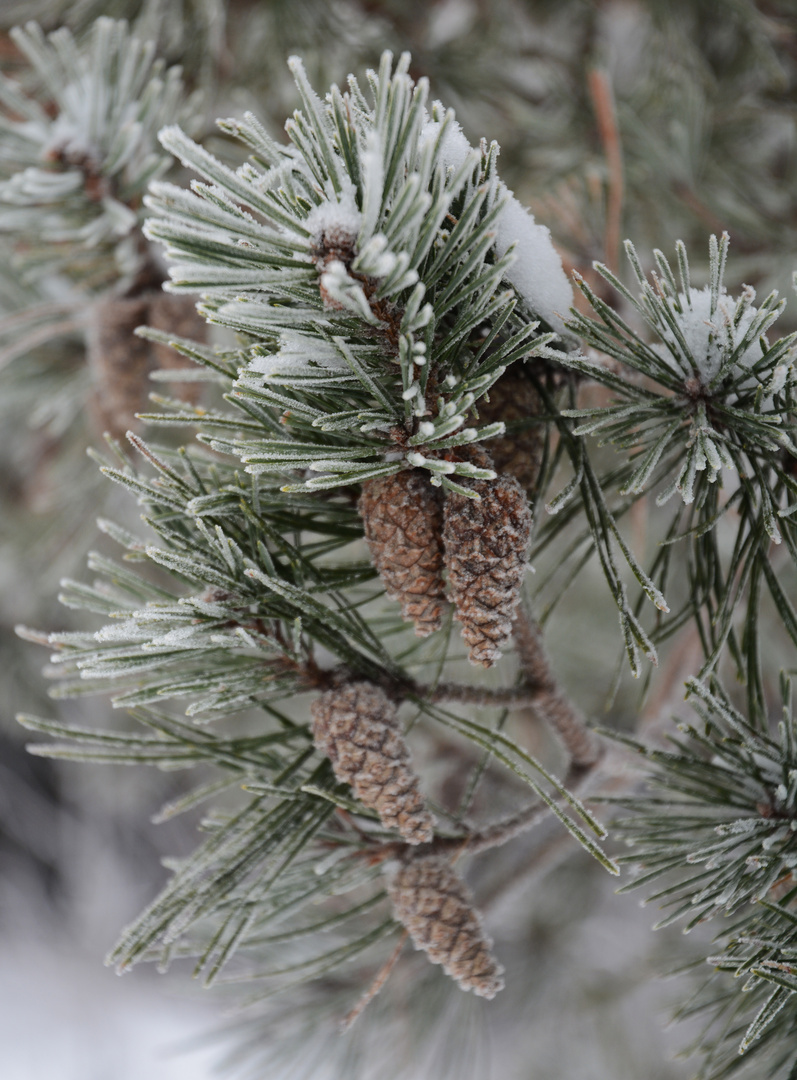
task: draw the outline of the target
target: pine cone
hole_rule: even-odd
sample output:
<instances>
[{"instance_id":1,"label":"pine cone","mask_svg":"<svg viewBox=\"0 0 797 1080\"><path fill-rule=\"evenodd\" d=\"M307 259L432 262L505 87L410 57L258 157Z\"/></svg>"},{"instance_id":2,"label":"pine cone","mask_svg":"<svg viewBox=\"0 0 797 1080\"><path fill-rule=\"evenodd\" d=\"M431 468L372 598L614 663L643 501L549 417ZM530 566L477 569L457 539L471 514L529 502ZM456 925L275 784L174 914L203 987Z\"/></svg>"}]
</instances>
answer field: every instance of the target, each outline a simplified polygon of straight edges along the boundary
<instances>
[{"instance_id":1,"label":"pine cone","mask_svg":"<svg viewBox=\"0 0 797 1080\"><path fill-rule=\"evenodd\" d=\"M410 859L388 878L387 886L397 919L405 926L416 948L424 950L432 963L441 964L446 972L465 990L473 990L476 995L491 999L504 987L503 970L491 953L492 942L485 933L479 913L473 906L470 891L445 857L427 856Z\"/></svg>"},{"instance_id":2,"label":"pine cone","mask_svg":"<svg viewBox=\"0 0 797 1080\"><path fill-rule=\"evenodd\" d=\"M545 442L543 424L537 422L531 426L512 431L489 441L489 451L497 472L510 474L516 478L528 495L533 495L538 482ZM515 364L489 389L489 400L482 398L478 404L478 423L484 425L502 420L509 426L540 414L543 410L543 403L533 384L523 371L521 364Z\"/></svg>"},{"instance_id":3,"label":"pine cone","mask_svg":"<svg viewBox=\"0 0 797 1080\"><path fill-rule=\"evenodd\" d=\"M206 340L206 323L196 312L192 298L149 290L136 297L107 297L96 302L91 311L87 351L88 364L95 388L90 408L99 431L108 431L116 438L122 438L128 429L137 430L140 426L134 415L147 408L149 395L155 387L148 376L152 371L162 368L184 369L193 366L191 361L167 347L135 336L134 331L139 325L147 325L199 341ZM179 383L178 396L185 400L196 400L195 388Z\"/></svg>"},{"instance_id":4,"label":"pine cone","mask_svg":"<svg viewBox=\"0 0 797 1080\"><path fill-rule=\"evenodd\" d=\"M363 805L377 811L383 826L397 829L408 843L417 844L433 839L433 819L424 805L416 777L411 768L409 751L403 737L396 708L380 688L368 682L357 682L327 691L311 704L315 747L328 756L338 779L349 784Z\"/></svg>"},{"instance_id":5,"label":"pine cone","mask_svg":"<svg viewBox=\"0 0 797 1080\"><path fill-rule=\"evenodd\" d=\"M389 598L400 601L402 618L415 623L416 635L424 637L441 628L445 589L443 578L443 554L441 538L443 522L442 506L437 490L432 487L426 473L421 470L412 470L366 481L363 486L359 507L373 562L381 577Z\"/></svg>"},{"instance_id":6,"label":"pine cone","mask_svg":"<svg viewBox=\"0 0 797 1080\"><path fill-rule=\"evenodd\" d=\"M463 624L462 635L469 647L469 660L490 668L500 656L500 650L509 640L526 568L526 556L531 534L531 516L526 496L517 479L501 474L496 480L468 480L470 487L480 494L479 501L448 491L445 503L443 538L449 585L456 608L455 618Z\"/></svg>"}]
</instances>

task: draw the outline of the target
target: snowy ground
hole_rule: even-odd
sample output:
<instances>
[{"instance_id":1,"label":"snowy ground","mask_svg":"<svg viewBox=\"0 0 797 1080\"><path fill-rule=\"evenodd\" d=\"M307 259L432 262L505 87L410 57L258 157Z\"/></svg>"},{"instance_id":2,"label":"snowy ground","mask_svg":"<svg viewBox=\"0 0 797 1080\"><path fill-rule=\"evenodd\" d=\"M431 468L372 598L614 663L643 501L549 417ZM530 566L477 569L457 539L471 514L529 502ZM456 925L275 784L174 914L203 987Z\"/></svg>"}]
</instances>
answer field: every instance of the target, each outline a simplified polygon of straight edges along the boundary
<instances>
[{"instance_id":1,"label":"snowy ground","mask_svg":"<svg viewBox=\"0 0 797 1080\"><path fill-rule=\"evenodd\" d=\"M189 1049L213 1018L195 1002L177 999L173 980L156 982L152 977L138 978L136 973L121 979L102 965L99 958L84 957L68 946L21 939L4 943L0 960L0 1040L3 1080L210 1080L214 1051Z\"/></svg>"}]
</instances>

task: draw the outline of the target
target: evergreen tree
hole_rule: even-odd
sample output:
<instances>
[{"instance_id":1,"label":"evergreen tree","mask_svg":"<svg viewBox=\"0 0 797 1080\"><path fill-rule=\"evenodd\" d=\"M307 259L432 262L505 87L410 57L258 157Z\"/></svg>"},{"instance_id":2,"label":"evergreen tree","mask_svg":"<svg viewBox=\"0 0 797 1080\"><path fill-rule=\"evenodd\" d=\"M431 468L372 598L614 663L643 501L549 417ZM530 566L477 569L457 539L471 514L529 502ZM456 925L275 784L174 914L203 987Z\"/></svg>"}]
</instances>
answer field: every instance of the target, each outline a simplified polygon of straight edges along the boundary
<instances>
[{"instance_id":1,"label":"evergreen tree","mask_svg":"<svg viewBox=\"0 0 797 1080\"><path fill-rule=\"evenodd\" d=\"M423 14L385 2L363 26L358 4L308 4L299 30L279 4L42 4L39 24L12 30L14 78L0 82L0 224L14 269L3 289L8 399L37 406L50 457L64 463L72 512L93 513L100 499L69 451L107 431L100 471L142 508L143 526L123 507L99 525L123 556L90 555L95 581L64 579L60 598L78 621L57 632L19 631L50 648L58 700L105 693L126 719L107 727L24 714L36 755L182 771L160 818L203 810L202 839L110 952L115 966L189 959L204 984L223 983L247 1009L237 1027L233 1064L261 1075L282 1058L309 1075L334 1048L339 1076L386 1069L384 1040L440 1036L452 995L511 998L518 966L494 944L490 908L524 873L578 850L665 909L661 924L712 925L680 1012L705 1018L696 1067L701 1078L794 1076L797 1014L797 743L787 670L796 640L795 325L778 293L793 244L795 25L788 7L702 4L635 8L636 51L612 78L593 61L617 48L620 8L502 4L452 34ZM598 570L619 622L600 620L619 657L608 704L613 723L593 724L555 673L543 634L577 591L589 605ZM317 91L297 56L289 60L297 106L280 140L268 131L288 90L249 58L267 37L270 50L302 43L317 77L340 57L353 66L383 44L413 44L415 54L384 52L377 69ZM523 82L521 62L541 26L562 44L534 53L550 102ZM505 180L497 142L468 138L474 124L511 141ZM527 184L540 225L512 191L528 165ZM211 98L237 114L209 125ZM513 135L526 121L537 139L530 151ZM151 380L176 387L146 404ZM586 678L598 680L601 651L594 645ZM664 676L644 707L661 656ZM692 710L669 718L685 692Z\"/></svg>"}]
</instances>

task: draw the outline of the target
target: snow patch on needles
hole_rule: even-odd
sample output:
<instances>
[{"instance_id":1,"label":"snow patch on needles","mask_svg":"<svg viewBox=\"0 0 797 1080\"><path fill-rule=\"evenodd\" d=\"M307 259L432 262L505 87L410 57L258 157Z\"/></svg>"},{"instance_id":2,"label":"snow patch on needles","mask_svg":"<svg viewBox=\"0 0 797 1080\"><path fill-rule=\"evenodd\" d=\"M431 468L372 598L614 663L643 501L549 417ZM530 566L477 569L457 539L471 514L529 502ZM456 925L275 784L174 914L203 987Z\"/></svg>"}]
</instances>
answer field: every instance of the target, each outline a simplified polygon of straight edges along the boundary
<instances>
[{"instance_id":1,"label":"snow patch on needles","mask_svg":"<svg viewBox=\"0 0 797 1080\"><path fill-rule=\"evenodd\" d=\"M332 344L324 340L294 331L287 330L281 334L279 351L273 355L255 354L249 363L248 370L268 376L280 376L301 374L316 371L320 368L332 371L348 370L344 359Z\"/></svg>"},{"instance_id":2,"label":"snow patch on needles","mask_svg":"<svg viewBox=\"0 0 797 1080\"><path fill-rule=\"evenodd\" d=\"M512 245L516 243L515 260L505 273L505 277L516 289L532 311L546 320L554 330L565 331L564 320L573 302L572 288L564 271L561 258L553 245L549 228L537 223L532 215L502 182L499 186L499 197L508 197L496 223L495 251L502 258ZM448 168L459 169L475 151L457 122L450 113L444 122L429 120L421 129L420 148L439 139L439 156Z\"/></svg>"},{"instance_id":3,"label":"snow patch on needles","mask_svg":"<svg viewBox=\"0 0 797 1080\"><path fill-rule=\"evenodd\" d=\"M338 202L326 201L312 209L305 224L312 236L315 246L321 246L326 238L346 238L352 247L362 226L362 215L357 207L353 185L350 189L342 192Z\"/></svg>"},{"instance_id":4,"label":"snow patch on needles","mask_svg":"<svg viewBox=\"0 0 797 1080\"><path fill-rule=\"evenodd\" d=\"M549 228L537 223L532 214L506 189L510 196L497 220L495 248L501 258L516 243L515 260L505 273L505 277L515 288L533 312L543 318L556 331L565 331L564 320L573 302L572 288L564 271L561 258L553 245Z\"/></svg>"},{"instance_id":5,"label":"snow patch on needles","mask_svg":"<svg viewBox=\"0 0 797 1080\"><path fill-rule=\"evenodd\" d=\"M440 157L447 167L457 170L467 161L469 156L473 154L474 149L464 134L460 126L451 113L444 122L429 120L422 128L420 139L421 148L428 143L436 143L440 137L441 131L444 128L440 141L439 150Z\"/></svg>"},{"instance_id":6,"label":"snow patch on needles","mask_svg":"<svg viewBox=\"0 0 797 1080\"><path fill-rule=\"evenodd\" d=\"M709 285L702 289L690 288L688 294L678 294L683 313L674 312L687 348L687 355L673 334L668 336L668 342L686 362L687 371L693 362L701 383L708 386L728 359L743 345L758 311L751 303L756 294L751 287L745 287L742 296L738 301L723 291L717 299L716 307L712 314L712 293ZM760 337L756 337L746 348L742 348L735 360L735 367L743 369L752 368L763 355Z\"/></svg>"}]
</instances>

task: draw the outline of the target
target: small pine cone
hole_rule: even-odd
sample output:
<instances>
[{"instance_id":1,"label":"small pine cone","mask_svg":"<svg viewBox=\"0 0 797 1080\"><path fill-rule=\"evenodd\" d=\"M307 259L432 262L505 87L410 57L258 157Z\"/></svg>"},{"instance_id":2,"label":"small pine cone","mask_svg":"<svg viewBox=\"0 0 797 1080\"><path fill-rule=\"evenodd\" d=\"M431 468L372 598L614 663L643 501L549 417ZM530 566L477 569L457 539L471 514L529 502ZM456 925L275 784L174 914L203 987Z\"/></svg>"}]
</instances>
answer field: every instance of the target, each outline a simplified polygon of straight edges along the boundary
<instances>
[{"instance_id":1,"label":"small pine cone","mask_svg":"<svg viewBox=\"0 0 797 1080\"><path fill-rule=\"evenodd\" d=\"M427 856L410 859L388 878L387 886L397 919L405 926L416 948L424 950L432 963L441 964L447 974L457 981L461 987L491 1000L504 986L503 970L491 953L492 942L484 931L480 914L473 906L470 891L445 857Z\"/></svg>"},{"instance_id":2,"label":"small pine cone","mask_svg":"<svg viewBox=\"0 0 797 1080\"><path fill-rule=\"evenodd\" d=\"M396 708L379 687L367 682L357 682L327 691L311 704L315 747L328 756L338 779L349 784L363 805L377 811L385 828L395 828L408 843L417 844L430 841L434 834L432 817L426 808L419 790L418 779L411 769L409 750L404 740Z\"/></svg>"},{"instance_id":3,"label":"small pine cone","mask_svg":"<svg viewBox=\"0 0 797 1080\"><path fill-rule=\"evenodd\" d=\"M389 597L400 602L402 618L415 623L416 636L424 637L440 629L445 602L442 541L443 511L438 491L431 486L427 474L421 470L412 470L366 481L363 485L359 508L374 565L379 573Z\"/></svg>"},{"instance_id":4,"label":"small pine cone","mask_svg":"<svg viewBox=\"0 0 797 1080\"><path fill-rule=\"evenodd\" d=\"M469 481L469 486L480 494L479 501L448 491L445 503L443 538L449 585L456 609L455 618L463 624L462 635L469 648L469 660L490 668L500 656L500 650L509 640L526 568L526 557L531 534L531 515L526 496L517 480L505 474L492 481L482 480Z\"/></svg>"},{"instance_id":5,"label":"small pine cone","mask_svg":"<svg viewBox=\"0 0 797 1080\"><path fill-rule=\"evenodd\" d=\"M484 425L501 420L509 426L541 414L543 403L532 382L524 373L521 365L515 364L489 389L489 401L483 397L478 404L478 423ZM489 451L498 473L508 473L517 479L529 496L536 490L542 463L544 446L544 430L541 422L490 440Z\"/></svg>"},{"instance_id":6,"label":"small pine cone","mask_svg":"<svg viewBox=\"0 0 797 1080\"><path fill-rule=\"evenodd\" d=\"M96 302L91 311L87 344L88 367L95 387L90 408L99 431L108 431L116 438L122 438L128 429L137 430L140 426L134 415L148 407L150 394L155 387L149 377L152 371L162 368L186 369L193 366L191 361L167 347L135 336L134 331L139 325L146 325L200 341L206 339L206 326L203 319L196 313L192 299L151 290L134 297L107 297ZM178 395L185 400L196 401L195 389L179 383Z\"/></svg>"}]
</instances>

